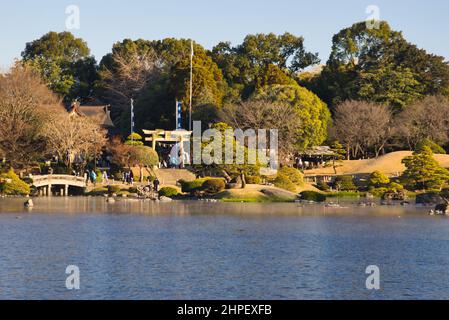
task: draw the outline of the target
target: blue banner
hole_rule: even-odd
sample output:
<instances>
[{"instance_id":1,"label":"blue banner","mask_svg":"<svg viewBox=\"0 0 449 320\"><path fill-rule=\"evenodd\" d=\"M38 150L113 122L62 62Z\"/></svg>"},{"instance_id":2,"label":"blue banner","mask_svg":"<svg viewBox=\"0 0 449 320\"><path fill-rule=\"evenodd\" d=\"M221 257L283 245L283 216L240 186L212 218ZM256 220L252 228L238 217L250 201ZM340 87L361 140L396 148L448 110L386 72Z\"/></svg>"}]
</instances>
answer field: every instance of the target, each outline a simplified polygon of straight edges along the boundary
<instances>
[{"instance_id":1,"label":"blue banner","mask_svg":"<svg viewBox=\"0 0 449 320\"><path fill-rule=\"evenodd\" d=\"M176 117L176 129L182 129L182 102L177 102Z\"/></svg>"}]
</instances>

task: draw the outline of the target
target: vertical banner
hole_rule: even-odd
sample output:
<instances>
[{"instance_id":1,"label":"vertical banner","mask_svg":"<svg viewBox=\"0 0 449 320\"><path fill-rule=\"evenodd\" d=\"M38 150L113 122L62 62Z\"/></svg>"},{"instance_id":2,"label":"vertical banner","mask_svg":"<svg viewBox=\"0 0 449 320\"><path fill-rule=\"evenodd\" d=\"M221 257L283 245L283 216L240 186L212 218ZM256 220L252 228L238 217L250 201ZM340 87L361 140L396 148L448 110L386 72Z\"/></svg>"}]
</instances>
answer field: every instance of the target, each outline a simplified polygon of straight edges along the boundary
<instances>
[{"instance_id":1,"label":"vertical banner","mask_svg":"<svg viewBox=\"0 0 449 320\"><path fill-rule=\"evenodd\" d=\"M182 102L178 102L177 100L176 105L176 130L181 129L182 129Z\"/></svg>"},{"instance_id":2,"label":"vertical banner","mask_svg":"<svg viewBox=\"0 0 449 320\"><path fill-rule=\"evenodd\" d=\"M135 127L134 118L134 101L135 100L131 99L131 116L130 114L131 120L130 118L131 122L131 128L130 130L132 135L134 132L134 125Z\"/></svg>"}]
</instances>

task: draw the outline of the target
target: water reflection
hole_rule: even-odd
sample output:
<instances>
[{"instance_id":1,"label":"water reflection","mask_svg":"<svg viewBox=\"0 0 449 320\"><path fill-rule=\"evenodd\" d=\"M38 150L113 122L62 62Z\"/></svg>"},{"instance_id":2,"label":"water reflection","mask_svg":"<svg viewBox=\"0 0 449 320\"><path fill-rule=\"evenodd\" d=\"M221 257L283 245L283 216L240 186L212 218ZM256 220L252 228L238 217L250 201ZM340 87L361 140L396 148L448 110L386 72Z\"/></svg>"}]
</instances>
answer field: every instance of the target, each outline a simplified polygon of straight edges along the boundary
<instances>
[{"instance_id":1,"label":"water reflection","mask_svg":"<svg viewBox=\"0 0 449 320\"><path fill-rule=\"evenodd\" d=\"M230 204L195 202L156 203L121 199L115 203L108 203L102 198L55 198L34 200L35 206L31 212L23 207L23 199L0 199L0 298L63 299L310 299L372 299L449 298L449 275L446 270L448 263L449 219L426 216L426 208L404 207L380 207L335 209L318 206L300 207L296 204ZM365 290L365 268L373 263L381 268L381 291L374 292ZM65 290L65 267L70 264L78 265L81 271L81 290L76 292Z\"/></svg>"}]
</instances>

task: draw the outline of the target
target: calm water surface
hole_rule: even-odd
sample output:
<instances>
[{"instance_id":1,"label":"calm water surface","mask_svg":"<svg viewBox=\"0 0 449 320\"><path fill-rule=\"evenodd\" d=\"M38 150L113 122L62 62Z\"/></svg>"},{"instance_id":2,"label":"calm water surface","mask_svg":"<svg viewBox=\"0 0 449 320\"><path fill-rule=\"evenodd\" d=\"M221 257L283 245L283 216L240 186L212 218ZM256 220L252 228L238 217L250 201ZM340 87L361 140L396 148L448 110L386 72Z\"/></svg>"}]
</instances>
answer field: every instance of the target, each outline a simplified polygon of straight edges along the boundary
<instances>
[{"instance_id":1,"label":"calm water surface","mask_svg":"<svg viewBox=\"0 0 449 320\"><path fill-rule=\"evenodd\" d=\"M102 198L56 198L52 199L36 199L34 210L23 209L23 199L0 199L0 299L433 299L449 299L449 218L426 216L426 209L394 207L331 209L318 206L300 207L296 204L230 204L191 202L178 202L162 204L132 200L122 200L110 205ZM370 265L378 265L381 271L381 291L368 291L365 287L365 268ZM79 266L81 274L81 291L68 291L65 287L67 265Z\"/></svg>"}]
</instances>

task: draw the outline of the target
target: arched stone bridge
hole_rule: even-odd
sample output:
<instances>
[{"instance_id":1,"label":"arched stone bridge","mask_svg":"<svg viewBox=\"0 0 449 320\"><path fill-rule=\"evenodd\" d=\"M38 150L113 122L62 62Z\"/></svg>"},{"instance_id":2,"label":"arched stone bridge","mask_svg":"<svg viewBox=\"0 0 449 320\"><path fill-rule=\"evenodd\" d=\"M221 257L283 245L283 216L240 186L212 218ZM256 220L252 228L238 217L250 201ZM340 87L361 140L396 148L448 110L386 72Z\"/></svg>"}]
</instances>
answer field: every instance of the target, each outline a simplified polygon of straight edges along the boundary
<instances>
[{"instance_id":1,"label":"arched stone bridge","mask_svg":"<svg viewBox=\"0 0 449 320\"><path fill-rule=\"evenodd\" d=\"M33 182L33 186L37 188L40 195L48 196L52 196L52 188L54 189L55 185L61 187L58 191L60 195L68 196L69 192L69 187L86 188L86 180L84 177L80 177L68 175L45 175L35 176L32 178Z\"/></svg>"}]
</instances>

